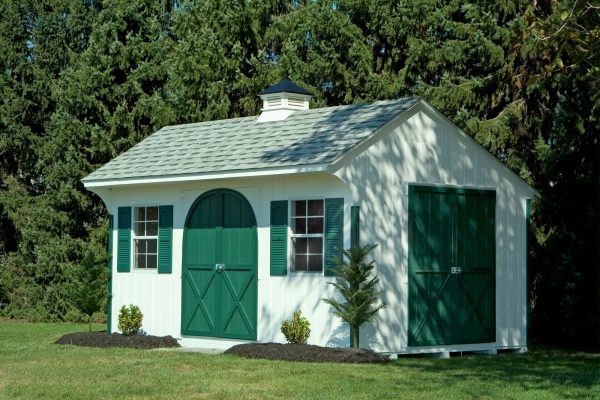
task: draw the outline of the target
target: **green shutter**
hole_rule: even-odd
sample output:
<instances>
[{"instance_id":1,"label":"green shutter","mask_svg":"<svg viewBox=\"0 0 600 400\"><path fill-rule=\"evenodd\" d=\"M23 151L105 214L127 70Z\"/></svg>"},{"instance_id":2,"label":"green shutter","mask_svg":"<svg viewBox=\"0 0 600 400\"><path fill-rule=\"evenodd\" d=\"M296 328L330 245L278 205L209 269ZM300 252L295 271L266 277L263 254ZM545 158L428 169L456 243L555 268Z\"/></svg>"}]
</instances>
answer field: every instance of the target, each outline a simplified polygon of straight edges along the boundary
<instances>
[{"instance_id":1,"label":"green shutter","mask_svg":"<svg viewBox=\"0 0 600 400\"><path fill-rule=\"evenodd\" d=\"M113 250L113 239L114 219L114 215L109 215L109 219L108 240L107 244L108 258L108 287L107 308L106 312L107 316L107 331L110 335L111 331L112 309L112 288Z\"/></svg>"},{"instance_id":2,"label":"green shutter","mask_svg":"<svg viewBox=\"0 0 600 400\"><path fill-rule=\"evenodd\" d=\"M350 242L351 247L360 246L360 206L352 206L351 209L351 244Z\"/></svg>"},{"instance_id":3,"label":"green shutter","mask_svg":"<svg viewBox=\"0 0 600 400\"><path fill-rule=\"evenodd\" d=\"M325 199L325 231L324 260L325 258L324 272L325 276L334 276L333 269L335 269L336 265L333 261L332 257L339 253L340 250L343 249L343 212L344 202L343 198Z\"/></svg>"},{"instance_id":4,"label":"green shutter","mask_svg":"<svg viewBox=\"0 0 600 400\"><path fill-rule=\"evenodd\" d=\"M273 276L285 276L287 273L287 233L288 227L287 223L288 217L288 200L283 200L281 201L271 201L270 242L270 274Z\"/></svg>"},{"instance_id":5,"label":"green shutter","mask_svg":"<svg viewBox=\"0 0 600 400\"><path fill-rule=\"evenodd\" d=\"M158 242L158 273L172 273L172 242L173 220L173 205L167 205L165 206L159 206L159 219Z\"/></svg>"},{"instance_id":6,"label":"green shutter","mask_svg":"<svg viewBox=\"0 0 600 400\"><path fill-rule=\"evenodd\" d=\"M130 256L131 248L131 207L118 207L118 238L117 261L117 272L129 272L130 270L131 254Z\"/></svg>"}]
</instances>

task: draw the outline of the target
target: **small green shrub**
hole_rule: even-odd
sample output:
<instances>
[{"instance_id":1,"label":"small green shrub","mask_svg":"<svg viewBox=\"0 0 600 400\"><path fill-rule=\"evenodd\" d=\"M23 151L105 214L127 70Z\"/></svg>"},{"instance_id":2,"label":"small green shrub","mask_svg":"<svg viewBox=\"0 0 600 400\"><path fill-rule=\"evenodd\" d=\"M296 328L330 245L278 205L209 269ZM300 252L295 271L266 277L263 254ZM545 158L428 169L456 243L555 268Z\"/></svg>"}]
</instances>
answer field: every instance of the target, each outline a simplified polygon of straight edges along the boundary
<instances>
[{"instance_id":1,"label":"small green shrub","mask_svg":"<svg viewBox=\"0 0 600 400\"><path fill-rule=\"evenodd\" d=\"M301 310L298 310L293 313L291 320L284 320L281 325L281 331L285 337L288 343L293 344L306 344L308 339L310 335L310 322L306 318L301 315Z\"/></svg>"},{"instance_id":2,"label":"small green shrub","mask_svg":"<svg viewBox=\"0 0 600 400\"><path fill-rule=\"evenodd\" d=\"M118 321L119 319L118 326L119 330L121 331L123 335L130 335L138 333L141 328L142 324L143 313L141 311L136 305L131 305L127 308L124 304L120 309Z\"/></svg>"}]
</instances>

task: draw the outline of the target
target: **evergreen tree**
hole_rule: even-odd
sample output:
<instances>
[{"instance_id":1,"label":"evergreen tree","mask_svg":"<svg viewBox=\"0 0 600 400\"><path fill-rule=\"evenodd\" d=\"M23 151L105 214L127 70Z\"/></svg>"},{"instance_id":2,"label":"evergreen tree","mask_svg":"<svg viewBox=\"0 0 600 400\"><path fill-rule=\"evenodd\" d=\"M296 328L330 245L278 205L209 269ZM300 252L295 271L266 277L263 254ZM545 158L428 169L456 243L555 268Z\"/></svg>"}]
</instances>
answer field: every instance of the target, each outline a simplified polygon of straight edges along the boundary
<instances>
[{"instance_id":1,"label":"evergreen tree","mask_svg":"<svg viewBox=\"0 0 600 400\"><path fill-rule=\"evenodd\" d=\"M543 3L536 11L536 19L532 21L529 29L530 37L524 51L529 63L526 100L527 110L529 158L528 162L541 197L534 214L536 239L531 257L532 297L532 337L544 342L600 350L600 220L599 216L600 194L599 162L600 102L600 10L585 2L566 1L558 3Z\"/></svg>"},{"instance_id":2,"label":"evergreen tree","mask_svg":"<svg viewBox=\"0 0 600 400\"><path fill-rule=\"evenodd\" d=\"M74 288L71 294L73 303L81 313L87 316L89 327L89 331L91 331L92 316L103 309L107 299L107 292L105 283L107 272L105 258L98 258L98 253L88 249L84 254L79 267L75 270L75 281Z\"/></svg>"},{"instance_id":3,"label":"evergreen tree","mask_svg":"<svg viewBox=\"0 0 600 400\"><path fill-rule=\"evenodd\" d=\"M15 65L3 65L4 71L26 71L1 86L8 98L0 112L7 126L3 128L3 185L0 197L4 219L2 231L15 238L15 246L3 258L0 273L0 286L8 300L4 313L17 317L51 320L78 318L71 301L75 278L86 247L92 247L99 256L105 253L106 212L100 201L84 189L79 180L172 119L164 100L163 87L166 77L163 61L171 41L167 35L169 19L160 3L152 1L85 3L64 1L48 6L35 2L16 5L5 4L12 20L1 19L6 28L0 32L9 37L0 41L5 45L15 38L19 39L10 59Z\"/></svg>"},{"instance_id":4,"label":"evergreen tree","mask_svg":"<svg viewBox=\"0 0 600 400\"><path fill-rule=\"evenodd\" d=\"M265 32L264 43L267 50L264 61L274 72L270 74L280 79L288 77L312 89L316 93L312 103L312 107L347 104L377 97L366 92L367 85L371 78L371 52L359 28L352 23L349 16L339 11L330 2L309 2L290 13L274 18L271 26Z\"/></svg>"},{"instance_id":5,"label":"evergreen tree","mask_svg":"<svg viewBox=\"0 0 600 400\"><path fill-rule=\"evenodd\" d=\"M0 3L0 241L0 307L3 313L17 317L50 320L77 318L71 292L87 250L101 258L105 251L106 211L98 198L84 189L78 180L166 124L259 114L258 92L286 76L316 93L312 107L421 95L537 189L542 196L535 206L531 266L532 334L541 340L582 345L591 343L599 348L600 247L598 212L600 188L598 147L600 86L600 10L591 3L568 0L563 2L511 0L498 2L350 0L334 1L248 1L56 0L51 2L25 1Z\"/></svg>"},{"instance_id":6,"label":"evergreen tree","mask_svg":"<svg viewBox=\"0 0 600 400\"><path fill-rule=\"evenodd\" d=\"M367 258L376 245L366 245L362 247L356 246L346 250L342 250L342 255L333 257L336 265L334 270L336 281L331 283L337 290L343 301L338 300L334 296L322 300L333 307L333 314L349 324L351 331L352 347L358 348L360 342L359 337L360 327L371 320L379 310L385 307L384 303L379 303L379 294L377 290L379 279L373 272L375 266L373 260L367 262Z\"/></svg>"},{"instance_id":7,"label":"evergreen tree","mask_svg":"<svg viewBox=\"0 0 600 400\"><path fill-rule=\"evenodd\" d=\"M186 2L174 14L174 22L173 32L177 43L169 57L169 81L168 90L170 98L178 116L178 122L194 122L240 116L255 115L259 110L256 94L260 91L255 68L252 61L258 54L259 37L257 31L257 5L243 0L237 0L226 2L222 0L208 0L200 2Z\"/></svg>"},{"instance_id":8,"label":"evergreen tree","mask_svg":"<svg viewBox=\"0 0 600 400\"><path fill-rule=\"evenodd\" d=\"M0 201L2 244L0 284L8 303L4 311L11 316L51 320L62 319L72 308L68 303L69 270L78 259L79 249L84 242L70 231L74 227L81 228L70 219L68 213L69 206L61 207L65 199L53 193L49 188L40 163L40 151L48 137L47 125L56 106L50 95L55 81L63 69L72 63L77 53L87 46L89 25L96 11L95 3L83 4L73 1L59 1L48 4L31 1L17 2L3 2L0 23L0 45L2 49L0 88L4 98L0 106L0 132L1 176Z\"/></svg>"}]
</instances>

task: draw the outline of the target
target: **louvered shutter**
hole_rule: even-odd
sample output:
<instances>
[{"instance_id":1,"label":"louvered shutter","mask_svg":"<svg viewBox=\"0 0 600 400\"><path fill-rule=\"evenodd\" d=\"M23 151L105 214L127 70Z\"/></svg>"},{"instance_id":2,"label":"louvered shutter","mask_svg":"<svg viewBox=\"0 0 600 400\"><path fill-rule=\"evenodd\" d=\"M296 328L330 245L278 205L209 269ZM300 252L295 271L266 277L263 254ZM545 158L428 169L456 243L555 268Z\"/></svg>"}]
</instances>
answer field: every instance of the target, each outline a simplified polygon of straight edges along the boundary
<instances>
[{"instance_id":1,"label":"louvered shutter","mask_svg":"<svg viewBox=\"0 0 600 400\"><path fill-rule=\"evenodd\" d=\"M270 236L270 274L273 276L283 276L287 275L287 234L288 226L287 222L288 216L288 200L282 200L280 201L271 201Z\"/></svg>"},{"instance_id":2,"label":"louvered shutter","mask_svg":"<svg viewBox=\"0 0 600 400\"><path fill-rule=\"evenodd\" d=\"M324 275L327 276L333 276L335 275L333 271L336 268L336 264L332 261L333 256L338 255L341 249L343 249L343 212L344 202L343 198L332 198L325 200L325 224Z\"/></svg>"},{"instance_id":3,"label":"louvered shutter","mask_svg":"<svg viewBox=\"0 0 600 400\"><path fill-rule=\"evenodd\" d=\"M158 273L172 273L172 246L173 224L173 205L167 205L165 206L159 206L159 219L158 242Z\"/></svg>"},{"instance_id":4,"label":"louvered shutter","mask_svg":"<svg viewBox=\"0 0 600 400\"><path fill-rule=\"evenodd\" d=\"M131 256L131 207L118 207L118 238L117 261L117 272L130 272Z\"/></svg>"}]
</instances>

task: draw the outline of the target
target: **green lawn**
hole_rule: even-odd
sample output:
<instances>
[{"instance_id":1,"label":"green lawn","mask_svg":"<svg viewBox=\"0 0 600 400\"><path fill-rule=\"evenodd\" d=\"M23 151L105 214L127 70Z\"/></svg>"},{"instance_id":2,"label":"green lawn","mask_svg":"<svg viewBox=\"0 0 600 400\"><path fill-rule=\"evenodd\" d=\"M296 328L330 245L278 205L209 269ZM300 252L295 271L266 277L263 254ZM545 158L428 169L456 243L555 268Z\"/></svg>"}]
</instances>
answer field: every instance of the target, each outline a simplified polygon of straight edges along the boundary
<instances>
[{"instance_id":1,"label":"green lawn","mask_svg":"<svg viewBox=\"0 0 600 400\"><path fill-rule=\"evenodd\" d=\"M383 399L397 398L410 399L569 399L600 398L600 356L551 351L536 351L525 355L507 354L496 356L467 356L448 359L402 359L389 365L312 364L240 359L232 356L212 356L182 352L86 348L56 345L52 342L65 333L88 329L86 325L68 324L32 324L0 322L0 399L42 398L71 399L85 398L102 399L112 398L147 399L200 398L239 399L244 398L267 399L273 398L324 399L334 398Z\"/></svg>"}]
</instances>

